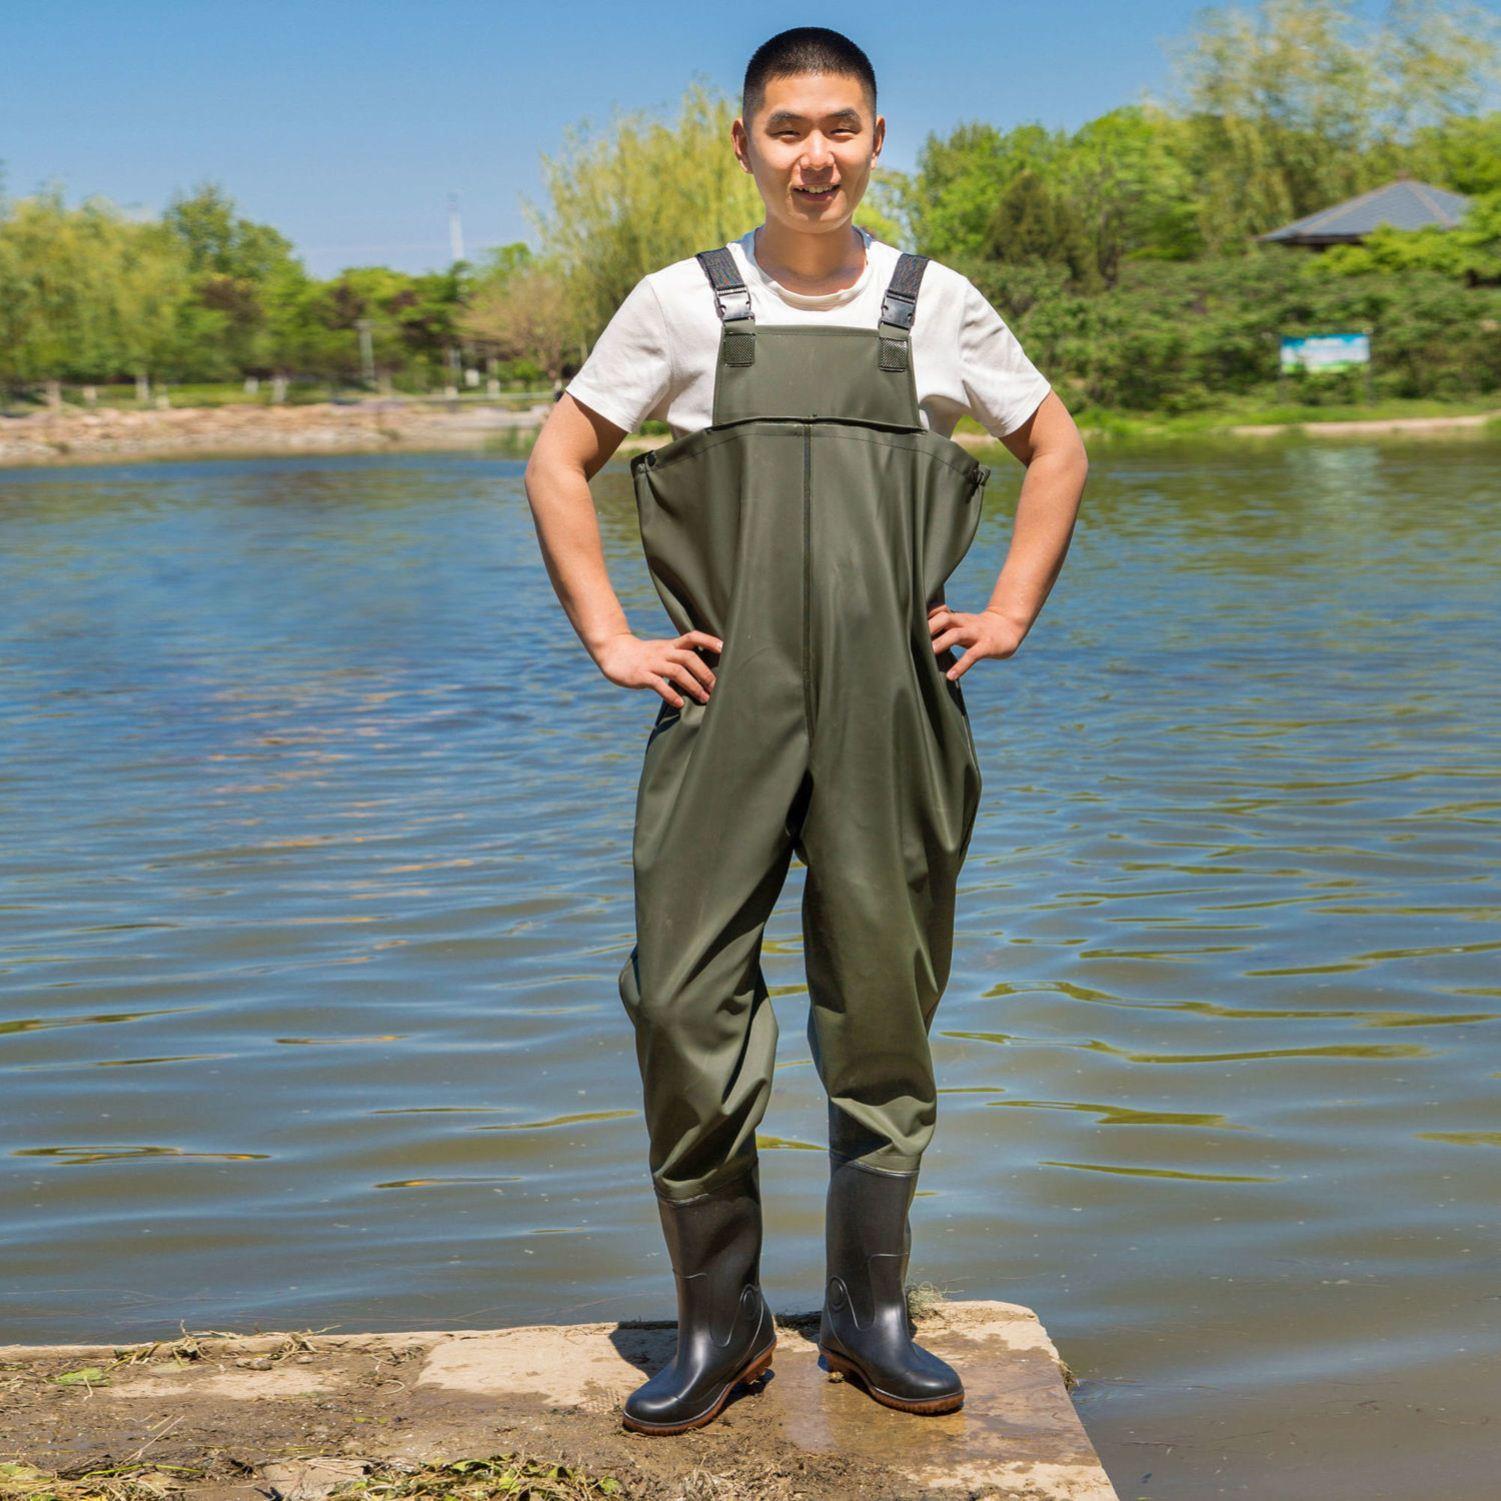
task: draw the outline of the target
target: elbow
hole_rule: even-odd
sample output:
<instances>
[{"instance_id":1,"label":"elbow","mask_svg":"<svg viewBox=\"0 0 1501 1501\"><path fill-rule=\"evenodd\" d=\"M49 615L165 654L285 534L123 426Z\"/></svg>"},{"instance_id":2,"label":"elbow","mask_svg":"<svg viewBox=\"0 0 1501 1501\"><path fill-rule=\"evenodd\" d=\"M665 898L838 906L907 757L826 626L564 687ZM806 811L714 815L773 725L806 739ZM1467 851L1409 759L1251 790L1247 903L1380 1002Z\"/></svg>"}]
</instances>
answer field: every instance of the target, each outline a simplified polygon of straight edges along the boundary
<instances>
[{"instance_id":1,"label":"elbow","mask_svg":"<svg viewBox=\"0 0 1501 1501\"><path fill-rule=\"evenodd\" d=\"M1089 460L1087 451L1081 439L1076 436L1070 441L1056 442L1043 447L1035 448L1027 463L1029 467L1039 460L1044 460L1049 473L1066 474L1074 476L1081 489L1089 471Z\"/></svg>"},{"instance_id":2,"label":"elbow","mask_svg":"<svg viewBox=\"0 0 1501 1501\"><path fill-rule=\"evenodd\" d=\"M523 470L523 486L530 502L535 506L539 497L565 492L574 484L581 481L586 487L591 476L590 465L583 456L569 452L566 446L549 440L545 427L534 443Z\"/></svg>"},{"instance_id":3,"label":"elbow","mask_svg":"<svg viewBox=\"0 0 1501 1501\"><path fill-rule=\"evenodd\" d=\"M1072 460L1081 480L1086 477L1089 469L1089 456L1083 435L1075 422L1070 418L1068 439L1068 446Z\"/></svg>"},{"instance_id":4,"label":"elbow","mask_svg":"<svg viewBox=\"0 0 1501 1501\"><path fill-rule=\"evenodd\" d=\"M544 429L537 437L528 455L523 471L523 484L529 495L534 495L539 487L545 484L552 462Z\"/></svg>"},{"instance_id":5,"label":"elbow","mask_svg":"<svg viewBox=\"0 0 1501 1501\"><path fill-rule=\"evenodd\" d=\"M1082 436L1077 427L1073 427L1072 440L1067 447L1067 458L1070 466L1076 475L1081 489L1087 477L1090 465L1088 452Z\"/></svg>"}]
</instances>

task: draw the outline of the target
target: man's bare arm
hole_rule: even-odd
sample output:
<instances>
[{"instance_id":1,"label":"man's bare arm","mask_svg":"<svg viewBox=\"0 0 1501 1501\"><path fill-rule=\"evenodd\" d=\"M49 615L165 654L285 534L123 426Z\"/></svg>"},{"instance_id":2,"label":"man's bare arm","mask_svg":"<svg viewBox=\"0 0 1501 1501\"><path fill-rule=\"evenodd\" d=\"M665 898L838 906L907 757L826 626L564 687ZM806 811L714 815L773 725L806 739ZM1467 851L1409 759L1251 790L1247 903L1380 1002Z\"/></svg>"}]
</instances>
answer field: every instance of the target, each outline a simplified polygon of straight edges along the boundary
<instances>
[{"instance_id":1,"label":"man's bare arm","mask_svg":"<svg viewBox=\"0 0 1501 1501\"><path fill-rule=\"evenodd\" d=\"M1075 422L1057 393L1050 391L1031 418L1015 431L1000 440L1027 469L1019 495L1010 548L988 607L1018 623L1024 635L1035 621L1063 565L1071 539L1088 470L1087 452Z\"/></svg>"},{"instance_id":2,"label":"man's bare arm","mask_svg":"<svg viewBox=\"0 0 1501 1501\"><path fill-rule=\"evenodd\" d=\"M1051 390L1028 421L999 441L1026 467L1008 553L986 608L973 616L935 605L928 616L936 654L958 645L967 648L946 675L955 681L979 658L1012 656L1036 620L1060 572L1069 547L1088 470L1088 461L1081 435L1062 400Z\"/></svg>"},{"instance_id":3,"label":"man's bare arm","mask_svg":"<svg viewBox=\"0 0 1501 1501\"><path fill-rule=\"evenodd\" d=\"M588 482L613 455L626 433L565 392L553 407L534 444L525 472L524 482L545 565L560 603L585 647L604 675L621 686L655 689L670 705L681 708L683 701L673 684L706 702L715 679L713 672L693 648L701 647L717 653L723 650L722 640L697 630L674 638L643 640L634 635L609 579L597 516Z\"/></svg>"}]
</instances>

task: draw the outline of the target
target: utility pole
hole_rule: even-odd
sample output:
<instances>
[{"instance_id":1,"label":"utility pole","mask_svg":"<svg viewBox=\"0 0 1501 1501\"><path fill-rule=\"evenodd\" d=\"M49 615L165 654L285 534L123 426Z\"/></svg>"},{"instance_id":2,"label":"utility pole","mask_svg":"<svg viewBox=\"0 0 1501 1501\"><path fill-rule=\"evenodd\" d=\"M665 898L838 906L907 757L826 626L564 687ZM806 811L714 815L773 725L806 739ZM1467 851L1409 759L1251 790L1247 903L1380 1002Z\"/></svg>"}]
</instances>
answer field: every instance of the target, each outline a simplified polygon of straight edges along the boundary
<instances>
[{"instance_id":1,"label":"utility pole","mask_svg":"<svg viewBox=\"0 0 1501 1501\"><path fill-rule=\"evenodd\" d=\"M463 261L465 257L458 198L456 194L451 193L448 198L451 257L453 262Z\"/></svg>"}]
</instances>

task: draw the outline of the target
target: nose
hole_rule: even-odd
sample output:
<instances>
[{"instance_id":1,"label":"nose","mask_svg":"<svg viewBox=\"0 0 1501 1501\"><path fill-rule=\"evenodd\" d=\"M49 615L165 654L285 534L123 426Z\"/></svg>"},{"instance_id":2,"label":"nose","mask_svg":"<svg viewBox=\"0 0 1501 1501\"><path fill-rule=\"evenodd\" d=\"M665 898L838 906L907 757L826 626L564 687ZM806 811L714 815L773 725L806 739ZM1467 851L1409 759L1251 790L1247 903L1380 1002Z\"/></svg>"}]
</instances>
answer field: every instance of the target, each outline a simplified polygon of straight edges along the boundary
<instances>
[{"instance_id":1,"label":"nose","mask_svg":"<svg viewBox=\"0 0 1501 1501\"><path fill-rule=\"evenodd\" d=\"M821 134L814 132L808 138L803 160L804 170L821 170L831 164L834 158L828 142Z\"/></svg>"}]
</instances>

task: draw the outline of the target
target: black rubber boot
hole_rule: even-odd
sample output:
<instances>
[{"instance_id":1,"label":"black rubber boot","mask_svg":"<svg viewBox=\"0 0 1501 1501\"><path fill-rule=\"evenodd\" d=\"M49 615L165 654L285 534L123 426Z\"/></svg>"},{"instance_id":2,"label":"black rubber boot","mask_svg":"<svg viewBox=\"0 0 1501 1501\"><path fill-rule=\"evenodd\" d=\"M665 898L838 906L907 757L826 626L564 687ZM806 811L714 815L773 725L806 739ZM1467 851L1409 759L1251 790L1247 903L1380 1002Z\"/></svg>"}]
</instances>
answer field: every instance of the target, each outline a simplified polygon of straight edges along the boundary
<instances>
[{"instance_id":1,"label":"black rubber boot","mask_svg":"<svg viewBox=\"0 0 1501 1501\"><path fill-rule=\"evenodd\" d=\"M769 1368L776 1341L775 1323L758 1284L762 1231L758 1165L749 1173L704 1194L676 1202L657 1194L659 1214L676 1281L678 1309L677 1342L673 1359L625 1399L623 1422L626 1429L653 1434L673 1434L712 1422L737 1384L755 1380Z\"/></svg>"},{"instance_id":2,"label":"black rubber boot","mask_svg":"<svg viewBox=\"0 0 1501 1501\"><path fill-rule=\"evenodd\" d=\"M952 1366L914 1342L904 1289L911 1242L909 1215L918 1173L897 1174L863 1168L832 1154L826 1218L827 1281L818 1344L830 1369L855 1376L877 1402L897 1409L925 1415L947 1413L962 1407L965 1389Z\"/></svg>"}]
</instances>

